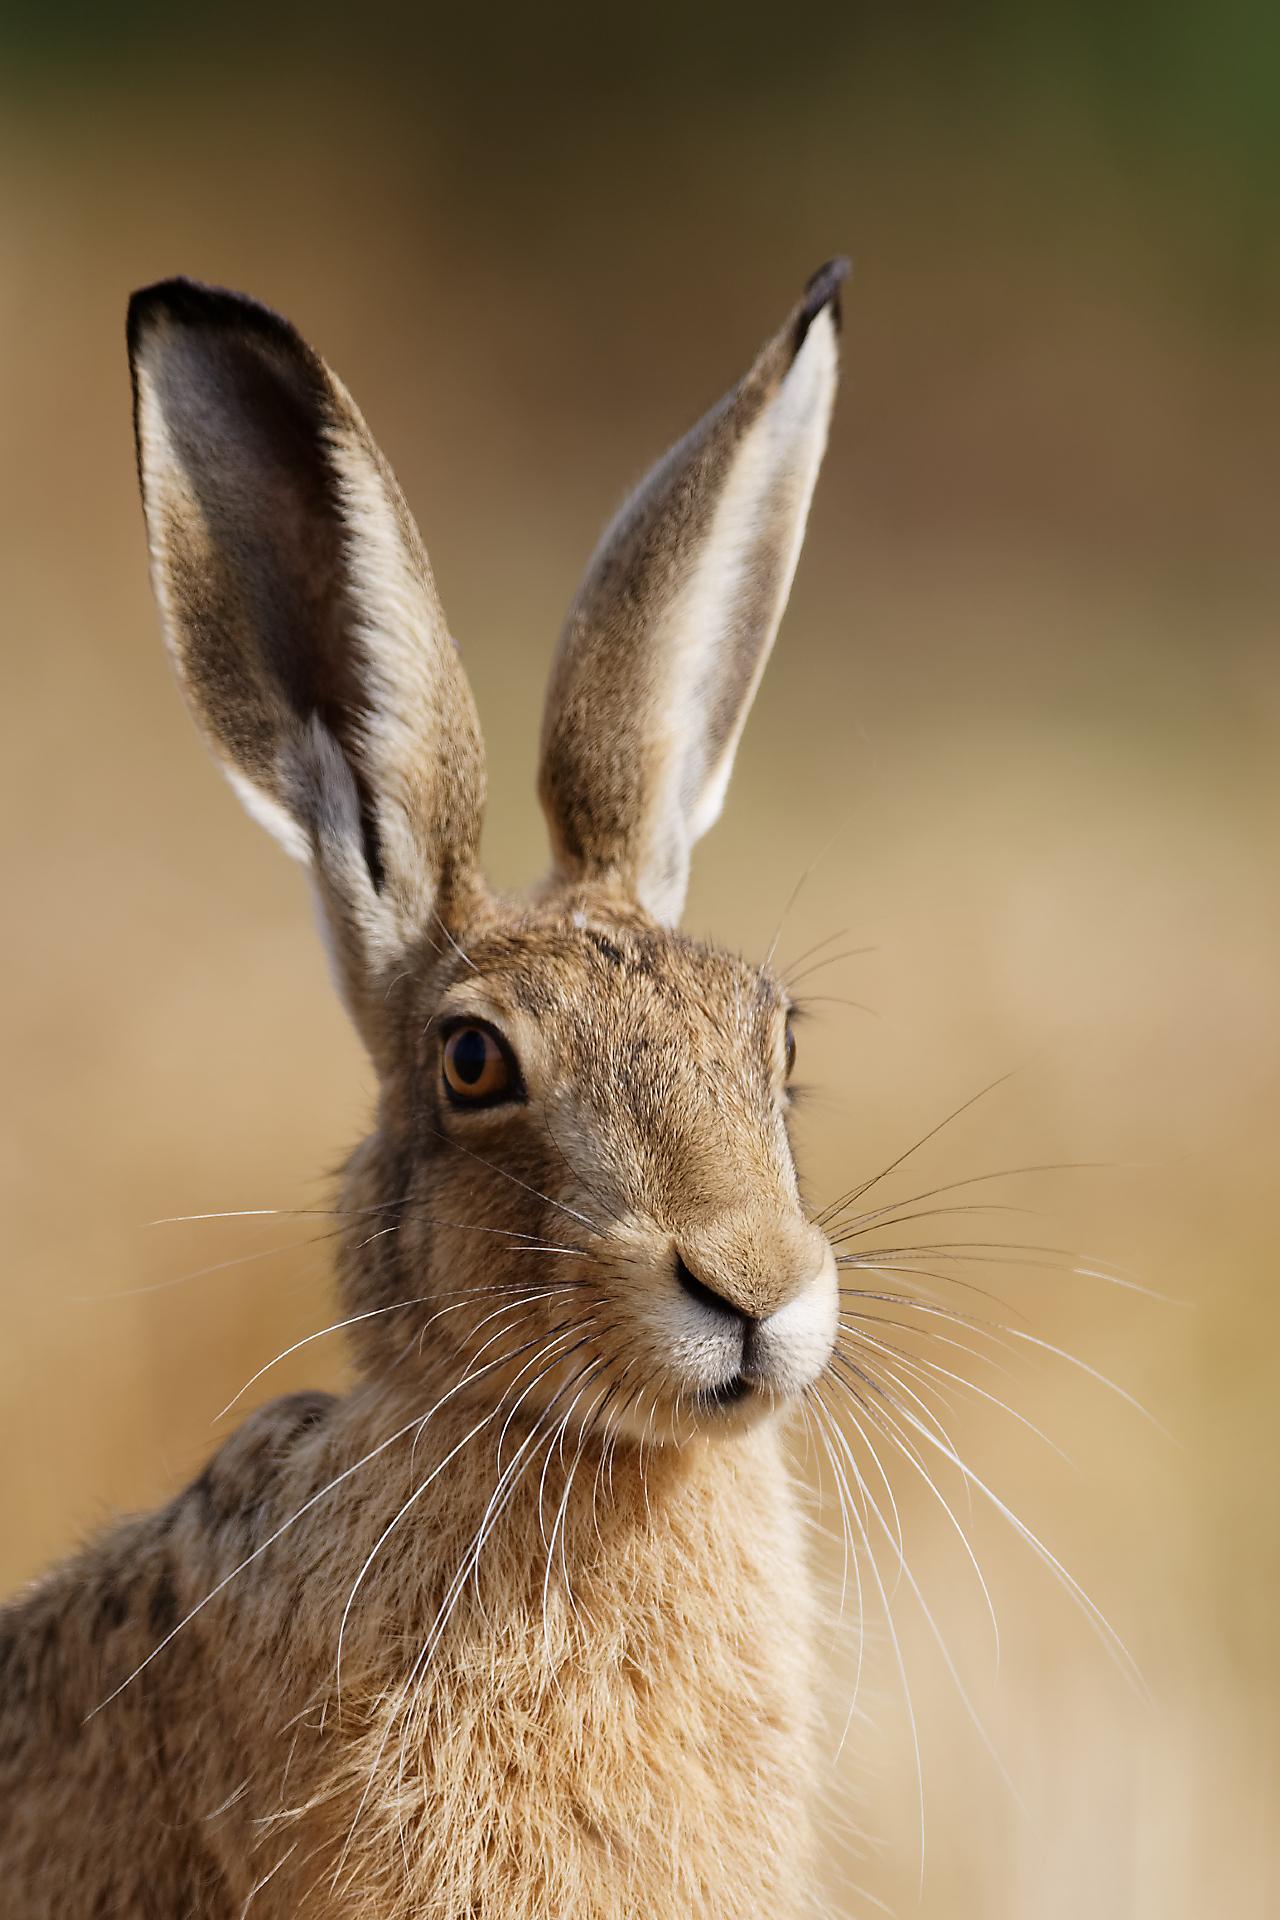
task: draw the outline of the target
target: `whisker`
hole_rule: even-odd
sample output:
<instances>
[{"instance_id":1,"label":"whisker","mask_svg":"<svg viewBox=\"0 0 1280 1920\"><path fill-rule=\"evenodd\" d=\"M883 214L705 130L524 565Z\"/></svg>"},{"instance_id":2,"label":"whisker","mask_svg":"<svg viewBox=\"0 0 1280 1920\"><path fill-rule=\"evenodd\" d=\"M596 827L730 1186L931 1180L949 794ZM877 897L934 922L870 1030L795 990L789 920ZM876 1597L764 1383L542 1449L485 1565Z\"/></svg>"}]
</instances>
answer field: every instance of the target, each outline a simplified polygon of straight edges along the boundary
<instances>
[{"instance_id":1,"label":"whisker","mask_svg":"<svg viewBox=\"0 0 1280 1920\"><path fill-rule=\"evenodd\" d=\"M892 1258L892 1249L881 1255L878 1250L866 1249L857 1254L836 1255L836 1265L843 1271L861 1271L879 1275L905 1275L936 1281L939 1286L971 1293L999 1307L1005 1312L1023 1317L1011 1302L975 1281L967 1279L953 1272L924 1267L913 1261ZM921 1295L941 1301L941 1297L921 1289Z\"/></svg>"},{"instance_id":2,"label":"whisker","mask_svg":"<svg viewBox=\"0 0 1280 1920\"><path fill-rule=\"evenodd\" d=\"M856 1217L870 1221L896 1209L975 1185L1006 1178L1027 1177L1049 1172L1113 1170L1114 1162L1067 1162L1026 1164L964 1177L888 1203L884 1206ZM905 1155L873 1179L854 1189L815 1216L815 1222L820 1223L839 1212L902 1163ZM944 1127L966 1109L960 1108L939 1125ZM977 1100L1002 1082L997 1081L973 1098ZM933 1135L927 1135L908 1151L913 1152Z\"/></svg>"},{"instance_id":3,"label":"whisker","mask_svg":"<svg viewBox=\"0 0 1280 1920\"><path fill-rule=\"evenodd\" d=\"M901 1519L894 1494L876 1450L863 1433L864 1442L884 1488L892 1514L901 1560L903 1548L903 1535ZM849 1360L846 1355L832 1356L837 1362L841 1361L856 1381L873 1393L880 1391L878 1385L865 1371ZM843 1383L853 1402L869 1412L869 1405L847 1380ZM870 1500L870 1491L866 1488L866 1497Z\"/></svg>"},{"instance_id":4,"label":"whisker","mask_svg":"<svg viewBox=\"0 0 1280 1920\"><path fill-rule=\"evenodd\" d=\"M990 1338L996 1333L1046 1352L1077 1369L1113 1393L1151 1424L1164 1438L1177 1445L1177 1439L1151 1411L1128 1390L1077 1355L1022 1328L1003 1322L985 1321L946 1306L905 1295L881 1295L853 1290L857 1297L871 1300L884 1299L911 1309L928 1317L943 1317L970 1327L980 1337Z\"/></svg>"},{"instance_id":5,"label":"whisker","mask_svg":"<svg viewBox=\"0 0 1280 1920\"><path fill-rule=\"evenodd\" d=\"M329 1218L341 1220L356 1219L366 1214L411 1209L426 1223L519 1240L536 1241L540 1236L524 1231L421 1212L422 1203L411 1193L397 1198L350 1207L322 1208L256 1208L208 1212L158 1218L147 1223L151 1227L251 1218ZM541 1199L549 1199L534 1189L528 1188ZM567 1252L581 1252L581 1249L558 1249ZM316 1242L307 1241L299 1244L308 1245Z\"/></svg>"},{"instance_id":6,"label":"whisker","mask_svg":"<svg viewBox=\"0 0 1280 1920\"><path fill-rule=\"evenodd\" d=\"M799 971L790 973L786 977L788 989L796 987L805 979L811 977L814 973L843 961L877 951L875 946L865 945L827 956L810 964Z\"/></svg>"},{"instance_id":7,"label":"whisker","mask_svg":"<svg viewBox=\"0 0 1280 1920\"><path fill-rule=\"evenodd\" d=\"M419 1690L413 1685L421 1667L425 1673L424 1661L429 1664L436 1633L446 1622L472 1566L471 1555L478 1540L482 1549L491 1515L494 1523L505 1508L505 1502L495 1509L505 1492L508 1497L514 1485L514 1476L529 1445L541 1431L550 1412L549 1407L537 1420L507 1469L501 1473L498 1484L486 1507L471 1547L464 1553L463 1560L454 1576L426 1642L416 1658L399 1690L371 1763L365 1785L342 1849L333 1871L332 1885L336 1888L338 1877L347 1859L365 1806L373 1789L381 1759L396 1718L404 1711L411 1712ZM556 1365L562 1364L568 1356L560 1354L529 1383L511 1409L499 1440L499 1460L502 1440L517 1408ZM401 1741L400 1780L402 1776L407 1721Z\"/></svg>"},{"instance_id":8,"label":"whisker","mask_svg":"<svg viewBox=\"0 0 1280 1920\"><path fill-rule=\"evenodd\" d=\"M582 1396L598 1377L598 1361L585 1369L579 1389L560 1422L556 1437L547 1452L539 1482L537 1505L539 1528L548 1549L541 1596L544 1647L550 1668L552 1656L548 1610L551 1578L558 1532L565 1517L577 1466L581 1459L585 1440L585 1432L580 1432L577 1450L572 1465L567 1469L562 1496L553 1521L549 1541L543 1523L543 1499L547 1469L552 1456L557 1450L563 1467L563 1441L569 1423ZM572 1594L562 1541L562 1567L566 1598L580 1627L583 1623ZM557 1685L559 1680L552 1669L552 1676Z\"/></svg>"},{"instance_id":9,"label":"whisker","mask_svg":"<svg viewBox=\"0 0 1280 1920\"><path fill-rule=\"evenodd\" d=\"M433 905L431 909L433 917L453 950L474 973L478 971L475 964L464 950L440 914L437 908Z\"/></svg>"},{"instance_id":10,"label":"whisker","mask_svg":"<svg viewBox=\"0 0 1280 1920\"><path fill-rule=\"evenodd\" d=\"M932 1612L914 1575L904 1559L900 1569L915 1598L932 1636L938 1647L965 1711L1015 1802L1025 1812L1024 1803L996 1750L985 1724L974 1706ZM895 1545L894 1536L878 1506L868 1495L872 1513L890 1545ZM837 1441L852 1460L847 1441L836 1422L834 1429ZM850 1415L864 1442L870 1444L855 1415ZM923 1876L923 1858L920 1871Z\"/></svg>"},{"instance_id":11,"label":"whisker","mask_svg":"<svg viewBox=\"0 0 1280 1920\"><path fill-rule=\"evenodd\" d=\"M899 1214L890 1206L851 1216L846 1220L829 1223L828 1238L835 1244L857 1239L872 1231L875 1226L882 1225L886 1230L901 1224L910 1224L923 1219L973 1213L1014 1213L1033 1216L1037 1210L1002 1202L960 1202L934 1207L921 1207ZM912 1202L905 1200L897 1204L911 1208Z\"/></svg>"},{"instance_id":12,"label":"whisker","mask_svg":"<svg viewBox=\"0 0 1280 1920\"><path fill-rule=\"evenodd\" d=\"M550 1114L544 1109L542 1116L544 1128L555 1151L573 1180L587 1191L600 1208L605 1219L616 1216L616 1205L601 1197L573 1162L561 1144L552 1124Z\"/></svg>"},{"instance_id":13,"label":"whisker","mask_svg":"<svg viewBox=\"0 0 1280 1920\"><path fill-rule=\"evenodd\" d=\"M551 1328L539 1331L507 1358L514 1359L564 1330L577 1331L583 1325L594 1324L589 1315L585 1322L580 1318L555 1322ZM485 1325L514 1311L522 1311L528 1303L523 1297L518 1296L488 1314L469 1331L472 1339ZM485 1340L471 1357L471 1365L511 1329L503 1326ZM577 1287L562 1287L548 1290L537 1298L549 1298L577 1292ZM416 1436L411 1454L411 1470L415 1463L420 1436ZM464 1386L471 1383L469 1375L458 1384ZM523 1368L517 1379L523 1375Z\"/></svg>"},{"instance_id":14,"label":"whisker","mask_svg":"<svg viewBox=\"0 0 1280 1920\"><path fill-rule=\"evenodd\" d=\"M995 1660L998 1667L1001 1656L1001 1640L998 1619L988 1584L972 1546L958 1518L925 1465L916 1448L897 1431L893 1413L886 1400L879 1419L872 1409L866 1409L869 1419L898 1449L915 1469L945 1513L959 1539L980 1586L992 1626ZM898 1382L903 1391L907 1391L928 1416L928 1411L909 1388Z\"/></svg>"},{"instance_id":15,"label":"whisker","mask_svg":"<svg viewBox=\"0 0 1280 1920\"><path fill-rule=\"evenodd\" d=\"M923 1592L909 1566L903 1566L903 1572L943 1659L961 1702L982 1743L1019 1810L1025 1814L1026 1806L963 1682L950 1650L924 1597ZM954 1515L951 1516L972 1561L988 1605L997 1639L997 1661L999 1654L998 1627L986 1582ZM894 1544L883 1517L873 1505L873 1512L885 1536ZM911 1453L906 1456L918 1465ZM950 1515L947 1503L943 1500L943 1504Z\"/></svg>"},{"instance_id":16,"label":"whisker","mask_svg":"<svg viewBox=\"0 0 1280 1920\"><path fill-rule=\"evenodd\" d=\"M860 1382L879 1395L885 1383L877 1378L874 1367L878 1363L892 1385L900 1392L908 1393L921 1409L924 1416L933 1422L944 1439L951 1443L951 1437L941 1416L913 1390L897 1369L915 1378L924 1392L931 1393L949 1407L944 1390L930 1376L924 1366L904 1357L895 1362L889 1348L860 1332L856 1342L857 1361L852 1358L848 1349L837 1344L830 1364L847 1369L852 1368ZM872 1410L858 1394L859 1403Z\"/></svg>"},{"instance_id":17,"label":"whisker","mask_svg":"<svg viewBox=\"0 0 1280 1920\"><path fill-rule=\"evenodd\" d=\"M593 1486L591 1507L594 1528L598 1544L603 1548L598 1515L598 1494L607 1463L611 1467L613 1449L621 1436L617 1420L611 1422L608 1417L609 1408L621 1392L626 1379L637 1363L634 1355L614 1377L600 1407L593 1410L592 1417L598 1421L602 1442Z\"/></svg>"},{"instance_id":18,"label":"whisker","mask_svg":"<svg viewBox=\"0 0 1280 1920\"><path fill-rule=\"evenodd\" d=\"M789 962L780 962L778 972L784 980L789 979L797 968L812 955L838 940L849 937L852 930L846 927L829 934L802 951ZM776 947L778 934L773 940L763 965L766 970L771 963ZM781 933L781 922L777 931Z\"/></svg>"},{"instance_id":19,"label":"whisker","mask_svg":"<svg viewBox=\"0 0 1280 1920\"><path fill-rule=\"evenodd\" d=\"M874 1258L880 1255L932 1255L942 1260L1053 1271L1102 1280L1118 1287L1169 1303L1172 1298L1127 1277L1101 1267L1091 1255L1050 1245L1004 1241L967 1240L911 1244L867 1250L867 1257ZM870 1229L861 1229L830 1236L832 1245L840 1245ZM884 1225L891 1226L900 1222L888 1221Z\"/></svg>"},{"instance_id":20,"label":"whisker","mask_svg":"<svg viewBox=\"0 0 1280 1920\"><path fill-rule=\"evenodd\" d=\"M989 1094L1012 1079L1017 1069L1012 1069L992 1080L955 1108L914 1142L879 1172L851 1190L848 1194L815 1217L818 1225L886 1178L928 1142Z\"/></svg>"},{"instance_id":21,"label":"whisker","mask_svg":"<svg viewBox=\"0 0 1280 1920\"><path fill-rule=\"evenodd\" d=\"M1001 1324L953 1306L931 1290L922 1288L912 1292L890 1291L883 1288L840 1287L841 1298L876 1304L885 1303L948 1319L972 1331L976 1337L989 1339L997 1344L994 1331ZM915 1266L893 1265L864 1265L861 1270L891 1279L897 1276L935 1278L945 1283L951 1276L932 1274Z\"/></svg>"},{"instance_id":22,"label":"whisker","mask_svg":"<svg viewBox=\"0 0 1280 1920\"><path fill-rule=\"evenodd\" d=\"M392 1719L404 1708L404 1728L401 1736L397 1781L397 1801L402 1785L409 1723L429 1667L468 1580L477 1567L485 1545L510 1501L523 1472L517 1472L524 1454L545 1429L557 1403L575 1382L570 1380L558 1390L521 1445L490 1499L472 1544L458 1569L424 1646L416 1660L402 1689ZM561 1355L526 1388L522 1401L556 1365L560 1365L588 1342L584 1339ZM385 1735L365 1789L366 1798L372 1785L375 1770L385 1744ZM412 1685L413 1691L405 1706L405 1698ZM360 1812L358 1808L352 1835ZM554 1446L554 1432L549 1439Z\"/></svg>"},{"instance_id":23,"label":"whisker","mask_svg":"<svg viewBox=\"0 0 1280 1920\"><path fill-rule=\"evenodd\" d=\"M452 1147L543 1202L581 1223L595 1234L601 1230L585 1215L555 1199L467 1147L461 1142L437 1128L430 1128L429 1131Z\"/></svg>"},{"instance_id":24,"label":"whisker","mask_svg":"<svg viewBox=\"0 0 1280 1920\"><path fill-rule=\"evenodd\" d=\"M497 1416L501 1409L502 1402L486 1413L431 1471L404 1503L382 1532L360 1569L346 1601L340 1621L335 1658L335 1691L340 1702L342 1653L347 1622L358 1592L383 1545L413 1506L467 1443ZM471 1372L453 1385L432 1410L432 1416L466 1386L496 1367L510 1363L535 1345L539 1348L539 1357L547 1357L546 1336L540 1335L512 1353L502 1355L478 1372ZM486 1342L481 1352L501 1336L501 1331ZM569 1326L565 1335L575 1329Z\"/></svg>"},{"instance_id":25,"label":"whisker","mask_svg":"<svg viewBox=\"0 0 1280 1920\"><path fill-rule=\"evenodd\" d=\"M260 1379L276 1366L306 1346L346 1328L377 1317L428 1303L439 1296L432 1294L414 1297L354 1314L311 1333L288 1346L257 1370L215 1416L211 1424L215 1425L229 1413ZM509 1291L499 1287L453 1290L464 1298L457 1298L431 1315L419 1331L419 1342L428 1327L448 1313L460 1311L472 1296ZM513 1303L528 1304L549 1296L549 1292L527 1293L522 1291L513 1297ZM567 1292L575 1289L566 1287L549 1290L553 1292ZM489 1316L478 1324L484 1325Z\"/></svg>"},{"instance_id":26,"label":"whisker","mask_svg":"<svg viewBox=\"0 0 1280 1920\"><path fill-rule=\"evenodd\" d=\"M560 1531L560 1561L566 1596L579 1626L586 1630L573 1593L567 1560L568 1506L574 1481L600 1402L598 1398L583 1416L580 1426L577 1449L567 1475L559 1509L553 1522L544 1587L543 1604L544 1634L546 1629L547 1596L558 1527ZM589 1367L583 1377L583 1392L593 1380L593 1370ZM571 1418L581 1395L581 1391L568 1410L566 1422ZM603 1363L595 1363L594 1378L598 1383ZM541 1490L539 1500L539 1515L541 1515Z\"/></svg>"},{"instance_id":27,"label":"whisker","mask_svg":"<svg viewBox=\"0 0 1280 1920\"><path fill-rule=\"evenodd\" d=\"M851 1514L866 1551L867 1563L879 1594L903 1692L913 1747L917 1784L917 1809L919 1844L919 1881L923 1885L925 1850L925 1807L923 1763L917 1722L901 1645L889 1598L874 1555L865 1523L854 1507ZM820 1382L814 1396L816 1404L825 1410L832 1439L843 1454L865 1501L869 1499L862 1476L838 1422L822 1398Z\"/></svg>"},{"instance_id":28,"label":"whisker","mask_svg":"<svg viewBox=\"0 0 1280 1920\"><path fill-rule=\"evenodd\" d=\"M865 1626L866 1612L860 1567L850 1514L854 1499L846 1474L820 1418L822 1408L815 1395L814 1402L818 1436L824 1448L836 1483L837 1499L845 1545L846 1577L848 1565L852 1564L858 1612L858 1646L853 1688L849 1707L836 1751L838 1757L842 1752L852 1725L860 1695L865 1653ZM845 1588L842 1583L840 1618L843 1618Z\"/></svg>"},{"instance_id":29,"label":"whisker","mask_svg":"<svg viewBox=\"0 0 1280 1920\"><path fill-rule=\"evenodd\" d=\"M864 1327L858 1327L856 1337L861 1341L869 1341L872 1346L897 1356L899 1365L910 1366L917 1377L925 1369L942 1375L962 1390L981 1398L1016 1421L1047 1446L1069 1466L1075 1467L1071 1457L1037 1425L1019 1410L975 1382L947 1368L930 1356L909 1357L890 1344L882 1343L867 1334ZM989 1357L935 1332L929 1338L957 1347L968 1356L991 1365L997 1364ZM900 1324L868 1319L868 1325Z\"/></svg>"},{"instance_id":30,"label":"whisker","mask_svg":"<svg viewBox=\"0 0 1280 1920\"><path fill-rule=\"evenodd\" d=\"M918 1430L928 1443L944 1455L976 1489L986 1497L1074 1599L1115 1662L1126 1675L1139 1693L1145 1695L1146 1689L1135 1660L1106 1617L1080 1584L1033 1531L963 1460L954 1450L946 1447L916 1422L907 1410L903 1409L903 1417Z\"/></svg>"},{"instance_id":31,"label":"whisker","mask_svg":"<svg viewBox=\"0 0 1280 1920\"><path fill-rule=\"evenodd\" d=\"M323 1244L337 1237L335 1232L306 1238L279 1246L256 1249L248 1253L209 1264L188 1272L162 1280L104 1294L80 1294L66 1296L73 1304L88 1304L147 1296L224 1271Z\"/></svg>"},{"instance_id":32,"label":"whisker","mask_svg":"<svg viewBox=\"0 0 1280 1920\"><path fill-rule=\"evenodd\" d=\"M228 1219L313 1216L322 1217L332 1217L338 1213L339 1209L287 1209L268 1207L195 1213L184 1216L164 1216L152 1220L146 1224L151 1228L170 1225L189 1224Z\"/></svg>"},{"instance_id":33,"label":"whisker","mask_svg":"<svg viewBox=\"0 0 1280 1920\"><path fill-rule=\"evenodd\" d=\"M764 960L759 971L767 973L771 965L785 923L809 879L829 850L832 843L829 839L801 872L785 901ZM819 947L829 944L830 940L843 937L837 933L818 943Z\"/></svg>"},{"instance_id":34,"label":"whisker","mask_svg":"<svg viewBox=\"0 0 1280 1920\"><path fill-rule=\"evenodd\" d=\"M183 1628L187 1625L243 1571L251 1564L321 1500L416 1426L421 1416L416 1416L380 1442L359 1460L341 1472L260 1543L221 1580L167 1633L129 1675L85 1716L86 1723L113 1701L172 1641Z\"/></svg>"}]
</instances>

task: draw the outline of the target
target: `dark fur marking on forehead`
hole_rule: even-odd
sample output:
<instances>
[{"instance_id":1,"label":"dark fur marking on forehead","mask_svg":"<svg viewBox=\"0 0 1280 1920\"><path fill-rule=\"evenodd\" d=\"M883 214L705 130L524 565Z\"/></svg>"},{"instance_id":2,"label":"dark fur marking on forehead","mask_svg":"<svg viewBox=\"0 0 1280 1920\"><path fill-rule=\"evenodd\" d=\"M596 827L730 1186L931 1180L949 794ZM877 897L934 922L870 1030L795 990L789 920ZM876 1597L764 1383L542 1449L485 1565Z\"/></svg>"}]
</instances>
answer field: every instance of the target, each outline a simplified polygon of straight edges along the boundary
<instances>
[{"instance_id":1,"label":"dark fur marking on forehead","mask_svg":"<svg viewBox=\"0 0 1280 1920\"><path fill-rule=\"evenodd\" d=\"M555 1010L557 1005L556 996L547 983L535 976L517 974L506 981L517 1007L535 1018L550 1016Z\"/></svg>"},{"instance_id":2,"label":"dark fur marking on forehead","mask_svg":"<svg viewBox=\"0 0 1280 1920\"><path fill-rule=\"evenodd\" d=\"M536 1013L556 1004L555 990L547 984L548 968L577 961L594 974L650 979L661 988L677 985L682 996L688 992L689 973L705 967L749 985L768 1003L781 1002L777 986L770 976L739 956L679 932L656 927L645 919L596 909L587 923L586 915L527 916L488 933L469 947L470 971L456 973L457 980L482 975L501 983L524 1009Z\"/></svg>"}]
</instances>

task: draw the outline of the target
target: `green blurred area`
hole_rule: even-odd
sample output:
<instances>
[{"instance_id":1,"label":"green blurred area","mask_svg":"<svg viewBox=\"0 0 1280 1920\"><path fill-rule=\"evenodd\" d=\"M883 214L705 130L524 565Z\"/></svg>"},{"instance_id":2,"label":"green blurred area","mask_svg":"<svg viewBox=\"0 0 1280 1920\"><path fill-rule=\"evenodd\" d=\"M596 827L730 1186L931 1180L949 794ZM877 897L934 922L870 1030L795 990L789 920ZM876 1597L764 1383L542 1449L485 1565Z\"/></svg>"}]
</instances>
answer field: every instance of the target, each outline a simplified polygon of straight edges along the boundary
<instances>
[{"instance_id":1,"label":"green blurred area","mask_svg":"<svg viewBox=\"0 0 1280 1920\"><path fill-rule=\"evenodd\" d=\"M0 56L11 93L201 82L248 71L280 81L336 73L354 89L376 88L381 109L430 141L442 125L491 167L518 160L524 185L588 161L609 136L664 138L670 117L690 115L702 126L762 112L771 120L813 124L839 101L851 148L859 114L877 114L886 91L909 96L922 120L969 126L978 139L1014 139L1114 169L1130 185L1172 196L1174 224L1210 221L1223 248L1267 244L1280 176L1280 10L1263 0L1106 4L1106 0L975 0L962 7L932 3L897 9L849 4L691 7L678 0L650 0L643 6L446 7L375 4L253 5L250 0L186 11L154 0L130 5L9 0L0 12Z\"/></svg>"},{"instance_id":2,"label":"green blurred area","mask_svg":"<svg viewBox=\"0 0 1280 1920\"><path fill-rule=\"evenodd\" d=\"M1218 132L1235 158L1276 143L1273 82L1280 43L1275 10L1262 0L1224 0L1218 5L1105 4L1105 0L972 0L963 8L927 3L908 10L809 4L782 11L749 0L734 8L689 8L674 0L650 0L642 7L552 4L533 10L375 4L354 8L317 1L268 9L239 1L182 13L160 2L111 6L7 0L0 21L6 53L32 69L56 70L64 77L150 60L209 54L227 64L268 51L296 59L351 59L404 72L406 62L429 65L436 77L474 95L478 81L503 99L528 102L532 81L588 85L602 97L670 100L685 91L705 103L709 92L804 91L832 65L910 64L916 82L954 93L985 72L994 97L1032 94L1072 101L1083 116L1122 129L1159 131L1171 152Z\"/></svg>"}]
</instances>

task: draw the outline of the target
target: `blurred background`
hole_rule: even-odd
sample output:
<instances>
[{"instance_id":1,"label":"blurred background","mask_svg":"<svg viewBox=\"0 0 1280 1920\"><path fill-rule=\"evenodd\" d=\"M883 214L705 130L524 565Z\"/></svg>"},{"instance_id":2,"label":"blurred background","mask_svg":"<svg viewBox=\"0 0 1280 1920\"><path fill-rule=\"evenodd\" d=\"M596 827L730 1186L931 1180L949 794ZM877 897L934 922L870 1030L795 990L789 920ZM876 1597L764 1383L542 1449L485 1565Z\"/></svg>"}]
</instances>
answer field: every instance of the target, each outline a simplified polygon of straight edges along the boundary
<instances>
[{"instance_id":1,"label":"blurred background","mask_svg":"<svg viewBox=\"0 0 1280 1920\"><path fill-rule=\"evenodd\" d=\"M290 314L351 384L420 516L491 743L488 862L504 884L530 880L546 857L532 786L537 708L560 617L600 525L631 480L738 375L818 261L850 251L843 396L789 616L741 752L731 805L699 856L687 925L762 956L786 907L780 950L815 1003L801 1037L806 1175L815 1205L869 1179L984 1086L1008 1074L869 1193L869 1206L1012 1167L1089 1163L973 1185L950 1197L1028 1211L954 1214L865 1237L868 1247L931 1244L902 1280L1016 1329L992 1367L955 1347L934 1354L990 1394L951 1393L956 1447L1101 1607L1141 1668L1146 1694L1129 1686L1070 1597L977 1488L946 1491L990 1584L1002 1650L956 1530L908 1460L889 1463L912 1581L880 1542L912 1714L889 1631L873 1618L856 1718L836 1754L854 1677L854 1624L831 1640L832 1780L826 1850L831 1911L992 1920L1253 1920L1280 1903L1275 1196L1278 1138L1280 590L1280 14L1254 0L1162 6L1051 0L910 8L544 8L129 7L8 0L0 10L0 842L8 903L1 953L0 1577L14 1585L117 1509L161 1499L211 1447L216 1412L263 1362L332 1318L323 1223L304 1217L370 1111L371 1075L331 995L302 877L242 814L199 748L161 655L133 474L122 314L130 288L176 270L250 290ZM342 1376L328 1339L273 1370L253 1397ZM285 1213L152 1226L160 1218L247 1209ZM918 1727L925 1819L922 1868L911 1716ZM1094 1373L1150 1407L1163 1433Z\"/></svg>"}]
</instances>

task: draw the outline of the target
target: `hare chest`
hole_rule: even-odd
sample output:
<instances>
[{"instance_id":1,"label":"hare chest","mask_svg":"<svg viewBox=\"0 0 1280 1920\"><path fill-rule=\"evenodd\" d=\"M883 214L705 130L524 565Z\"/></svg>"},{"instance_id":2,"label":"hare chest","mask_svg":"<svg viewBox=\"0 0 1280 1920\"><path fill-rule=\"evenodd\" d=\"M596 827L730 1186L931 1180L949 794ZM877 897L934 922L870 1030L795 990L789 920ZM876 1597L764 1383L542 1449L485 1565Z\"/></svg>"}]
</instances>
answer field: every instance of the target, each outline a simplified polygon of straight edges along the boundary
<instances>
[{"instance_id":1,"label":"hare chest","mask_svg":"<svg viewBox=\"0 0 1280 1920\"><path fill-rule=\"evenodd\" d=\"M759 1433L733 1449L710 1451L674 1485L617 1490L608 1515L587 1496L556 1518L557 1502L500 1530L425 1660L407 1638L397 1680L367 1706L366 1728L296 1834L282 1828L280 1883L262 1896L264 1911L317 1910L358 1920L413 1914L416 1920L605 1920L798 1915L805 1912L813 1733L806 1574L792 1494L774 1436Z\"/></svg>"}]
</instances>

